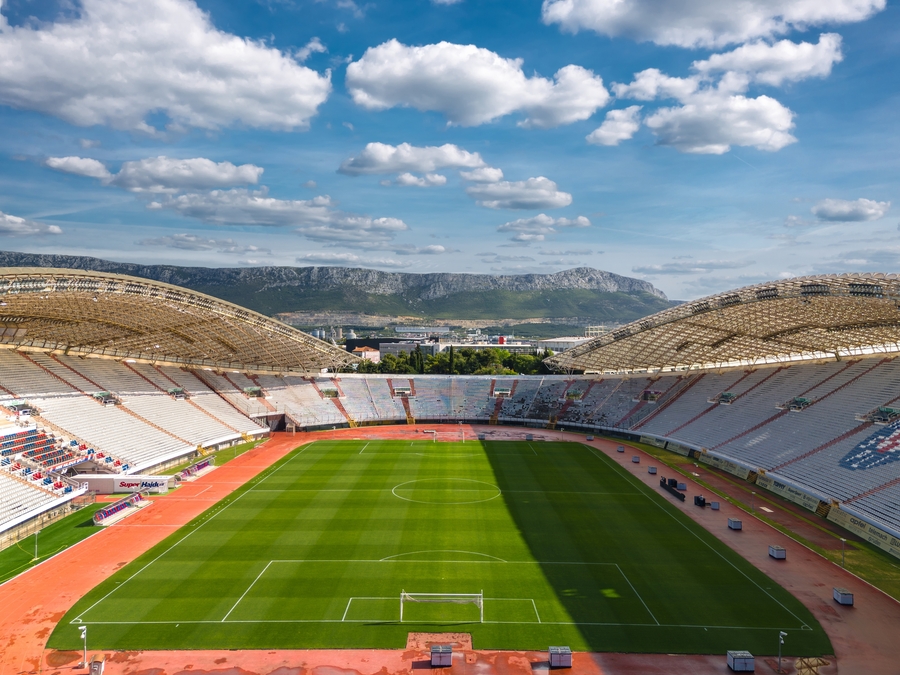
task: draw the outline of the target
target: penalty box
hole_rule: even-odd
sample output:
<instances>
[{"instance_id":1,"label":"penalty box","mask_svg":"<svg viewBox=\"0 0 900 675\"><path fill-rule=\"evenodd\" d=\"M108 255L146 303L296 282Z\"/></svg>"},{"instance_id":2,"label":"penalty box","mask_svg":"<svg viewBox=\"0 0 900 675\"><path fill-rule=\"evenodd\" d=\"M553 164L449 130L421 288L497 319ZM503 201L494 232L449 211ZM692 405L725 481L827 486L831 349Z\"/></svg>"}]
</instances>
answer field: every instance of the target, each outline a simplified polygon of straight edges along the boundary
<instances>
[{"instance_id":1,"label":"penalty box","mask_svg":"<svg viewBox=\"0 0 900 675\"><path fill-rule=\"evenodd\" d=\"M239 597L235 597L221 620L228 622L280 620L310 622L399 622L402 589L416 589L415 594L482 593L484 623L572 623L589 622L658 625L656 619L619 566L614 563L566 563L510 562L499 560L447 560L394 558L382 560L274 560L263 566ZM455 622L479 623L482 608L472 604L412 602L405 605L403 623ZM565 565L566 588L556 588L548 582L543 567Z\"/></svg>"},{"instance_id":2,"label":"penalty box","mask_svg":"<svg viewBox=\"0 0 900 675\"><path fill-rule=\"evenodd\" d=\"M438 603L406 604L401 621L400 597L351 597L347 602L342 621L347 622L374 623L378 622L419 624L436 623L518 623L541 623L536 602L531 598L501 598L483 597L483 621L480 607L472 603Z\"/></svg>"}]
</instances>

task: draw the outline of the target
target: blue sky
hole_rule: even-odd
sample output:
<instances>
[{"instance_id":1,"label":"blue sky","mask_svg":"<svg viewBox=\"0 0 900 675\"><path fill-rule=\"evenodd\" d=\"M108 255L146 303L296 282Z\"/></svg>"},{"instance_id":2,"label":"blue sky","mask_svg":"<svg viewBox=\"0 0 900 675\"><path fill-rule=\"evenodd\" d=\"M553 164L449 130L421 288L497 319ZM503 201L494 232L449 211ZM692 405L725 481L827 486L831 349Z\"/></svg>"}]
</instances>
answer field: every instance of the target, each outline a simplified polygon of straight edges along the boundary
<instances>
[{"instance_id":1,"label":"blue sky","mask_svg":"<svg viewBox=\"0 0 900 675\"><path fill-rule=\"evenodd\" d=\"M0 249L88 255L123 261L217 266L334 264L413 272L551 272L584 265L649 280L674 298L688 299L768 279L822 273L899 270L900 238L898 211L900 67L900 10L884 0L456 0L229 0L4 0L0 38Z\"/></svg>"}]
</instances>

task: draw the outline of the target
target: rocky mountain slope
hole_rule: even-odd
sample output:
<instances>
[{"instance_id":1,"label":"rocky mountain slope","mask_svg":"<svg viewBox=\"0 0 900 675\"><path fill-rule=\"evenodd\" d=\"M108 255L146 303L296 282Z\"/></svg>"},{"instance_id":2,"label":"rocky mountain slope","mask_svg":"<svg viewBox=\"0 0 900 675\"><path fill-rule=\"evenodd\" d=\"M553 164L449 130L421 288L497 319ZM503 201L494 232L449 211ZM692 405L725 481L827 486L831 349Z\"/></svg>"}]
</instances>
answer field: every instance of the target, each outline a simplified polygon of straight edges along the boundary
<instances>
[{"instance_id":1,"label":"rocky mountain slope","mask_svg":"<svg viewBox=\"0 0 900 675\"><path fill-rule=\"evenodd\" d=\"M212 268L120 263L90 257L0 252L0 267L45 267L70 268L132 275L182 286L228 300L267 314L305 310L326 310L413 315L444 318L477 318L588 317L607 322L628 321L671 306L665 295L648 282L584 267L551 274L497 275L437 273L428 274L394 273L367 269L336 267L282 267Z\"/></svg>"}]
</instances>

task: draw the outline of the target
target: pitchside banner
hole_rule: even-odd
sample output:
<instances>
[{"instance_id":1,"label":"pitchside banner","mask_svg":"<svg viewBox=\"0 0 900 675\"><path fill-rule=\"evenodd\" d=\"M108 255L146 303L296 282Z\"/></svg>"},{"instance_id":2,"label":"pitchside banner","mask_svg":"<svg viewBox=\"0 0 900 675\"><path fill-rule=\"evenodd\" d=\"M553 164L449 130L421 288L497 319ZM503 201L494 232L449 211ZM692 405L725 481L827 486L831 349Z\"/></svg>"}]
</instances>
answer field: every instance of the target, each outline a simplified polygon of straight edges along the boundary
<instances>
[{"instance_id":1,"label":"pitchside banner","mask_svg":"<svg viewBox=\"0 0 900 675\"><path fill-rule=\"evenodd\" d=\"M757 478L756 485L773 492L809 510L815 512L819 505L820 501L818 498L807 494L795 488L782 483L777 480L765 475L761 475Z\"/></svg>"},{"instance_id":2,"label":"pitchside banner","mask_svg":"<svg viewBox=\"0 0 900 675\"><path fill-rule=\"evenodd\" d=\"M643 436L643 434L640 438L640 442L662 448L666 448L666 441L664 440L648 436Z\"/></svg>"},{"instance_id":3,"label":"pitchside banner","mask_svg":"<svg viewBox=\"0 0 900 675\"><path fill-rule=\"evenodd\" d=\"M853 533L858 535L883 550L900 559L900 540L876 527L849 514L839 508L833 507L830 511L827 518Z\"/></svg>"},{"instance_id":4,"label":"pitchside banner","mask_svg":"<svg viewBox=\"0 0 900 675\"><path fill-rule=\"evenodd\" d=\"M684 456L689 456L692 450L677 443L671 442L666 443L666 449L677 454Z\"/></svg>"},{"instance_id":5,"label":"pitchside banner","mask_svg":"<svg viewBox=\"0 0 900 675\"><path fill-rule=\"evenodd\" d=\"M748 478L750 472L747 468L725 459L708 454L701 454L699 458L701 462L708 464L745 480Z\"/></svg>"}]
</instances>

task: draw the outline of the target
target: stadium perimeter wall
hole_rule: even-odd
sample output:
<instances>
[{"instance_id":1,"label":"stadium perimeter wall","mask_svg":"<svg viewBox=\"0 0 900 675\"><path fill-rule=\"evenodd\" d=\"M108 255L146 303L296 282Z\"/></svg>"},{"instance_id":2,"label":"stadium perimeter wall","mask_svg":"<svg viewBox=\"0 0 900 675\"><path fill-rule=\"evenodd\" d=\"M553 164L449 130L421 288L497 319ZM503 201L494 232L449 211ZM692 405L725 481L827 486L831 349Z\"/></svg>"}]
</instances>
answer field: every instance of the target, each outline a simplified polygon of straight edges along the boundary
<instances>
[{"instance_id":1,"label":"stadium perimeter wall","mask_svg":"<svg viewBox=\"0 0 900 675\"><path fill-rule=\"evenodd\" d=\"M744 465L732 458L723 457L698 446L658 435L631 433L612 428L590 428L590 430L652 445L681 455L690 457L741 478L820 515L837 524L900 560L900 532L881 524L872 523L864 514L856 512L850 505L843 505L806 487L797 485L781 477L775 478L759 473L748 465ZM585 425L567 424L567 428Z\"/></svg>"}]
</instances>

